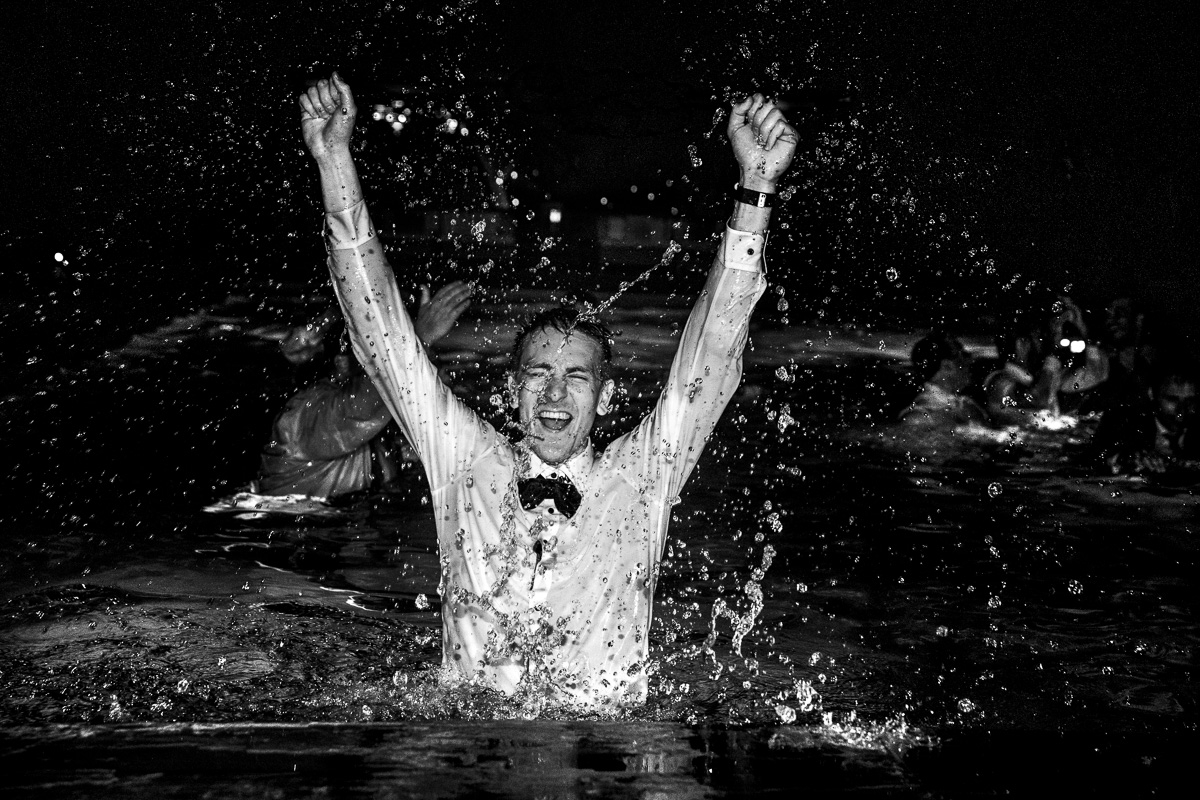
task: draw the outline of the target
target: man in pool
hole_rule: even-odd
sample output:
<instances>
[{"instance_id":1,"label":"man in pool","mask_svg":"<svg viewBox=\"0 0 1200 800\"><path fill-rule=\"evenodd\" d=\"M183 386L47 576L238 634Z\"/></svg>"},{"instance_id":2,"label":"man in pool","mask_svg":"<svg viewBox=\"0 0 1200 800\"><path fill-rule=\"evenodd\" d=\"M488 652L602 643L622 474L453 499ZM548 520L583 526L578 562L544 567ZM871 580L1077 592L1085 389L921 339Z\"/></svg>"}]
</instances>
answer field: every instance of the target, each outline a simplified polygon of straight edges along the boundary
<instances>
[{"instance_id":1,"label":"man in pool","mask_svg":"<svg viewBox=\"0 0 1200 800\"><path fill-rule=\"evenodd\" d=\"M1093 437L1093 448L1114 473L1163 473L1172 462L1196 459L1200 452L1200 446L1191 430L1196 420L1197 398L1197 383L1194 373L1185 362L1166 357L1166 363L1157 377L1147 398L1106 411Z\"/></svg>"},{"instance_id":2,"label":"man in pool","mask_svg":"<svg viewBox=\"0 0 1200 800\"><path fill-rule=\"evenodd\" d=\"M262 453L255 491L268 495L302 495L331 498L376 486L384 487L400 475L397 455L403 445L387 434L392 418L385 402L367 375L346 355L335 352L337 337L329 335L337 320L327 311L305 326L297 326L283 343L284 356L295 365L316 359L321 366L332 361L331 372L294 394L273 421L271 438ZM423 287L414 325L418 337L426 348L449 333L469 304L472 287L461 281L454 281L431 296L428 287Z\"/></svg>"},{"instance_id":3,"label":"man in pool","mask_svg":"<svg viewBox=\"0 0 1200 800\"><path fill-rule=\"evenodd\" d=\"M644 702L653 593L672 507L723 410L737 389L752 310L765 289L763 249L777 183L792 161L799 138L774 104L757 93L732 107L727 132L742 175L731 216L714 263L686 325L662 395L645 420L597 455L589 438L595 419L611 410L614 389L608 333L596 320L565 309L537 319L519 336L508 384L510 403L526 435L515 444L460 402L440 381L401 302L397 283L369 219L349 145L357 111L350 89L336 74L300 95L302 136L318 167L325 211L329 266L356 353L419 456L430 483L440 553L444 679L590 708L612 708Z\"/></svg>"},{"instance_id":4,"label":"man in pool","mask_svg":"<svg viewBox=\"0 0 1200 800\"><path fill-rule=\"evenodd\" d=\"M922 388L911 404L900 415L900 421L906 425L946 429L971 424L986 424L988 420L986 412L966 392L971 380L971 359L961 342L944 331L936 330L925 336L913 346L911 357L914 375Z\"/></svg>"}]
</instances>

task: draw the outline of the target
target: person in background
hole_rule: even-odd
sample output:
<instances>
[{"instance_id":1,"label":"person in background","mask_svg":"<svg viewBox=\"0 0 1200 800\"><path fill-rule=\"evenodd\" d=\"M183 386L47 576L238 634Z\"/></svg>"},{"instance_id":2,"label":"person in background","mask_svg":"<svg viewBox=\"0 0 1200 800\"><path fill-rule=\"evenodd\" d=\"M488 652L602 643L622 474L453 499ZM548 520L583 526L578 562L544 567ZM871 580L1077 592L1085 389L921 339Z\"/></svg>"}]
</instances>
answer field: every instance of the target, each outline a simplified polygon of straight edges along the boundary
<instances>
[{"instance_id":1,"label":"person in background","mask_svg":"<svg viewBox=\"0 0 1200 800\"><path fill-rule=\"evenodd\" d=\"M921 389L910 405L898 417L906 425L946 428L976 423L986 425L989 416L980 405L965 392L971 381L971 360L961 342L943 331L938 330L930 333L915 344L911 353L913 374Z\"/></svg>"},{"instance_id":2,"label":"person in background","mask_svg":"<svg viewBox=\"0 0 1200 800\"><path fill-rule=\"evenodd\" d=\"M1040 373L1031 393L1036 404L1055 413L1085 413L1102 405L1102 392L1097 390L1109 379L1109 360L1106 353L1088 337L1088 330L1081 310L1070 298L1060 297L1055 303L1054 316L1048 321L1038 349L1043 355Z\"/></svg>"},{"instance_id":3,"label":"person in background","mask_svg":"<svg viewBox=\"0 0 1200 800\"><path fill-rule=\"evenodd\" d=\"M1149 394L1137 402L1117 407L1105 412L1093 438L1093 445L1097 454L1114 473L1161 473L1173 462L1197 457L1200 452L1200 436L1192 431L1196 418L1196 372L1179 360L1167 365L1158 375Z\"/></svg>"},{"instance_id":4,"label":"person in background","mask_svg":"<svg viewBox=\"0 0 1200 800\"><path fill-rule=\"evenodd\" d=\"M1045 405L1034 396L1035 377L1039 370L1040 364L1036 348L1036 336L1030 328L1017 325L996 340L1000 366L983 380L982 387L986 412L992 420L999 423L1018 424L1025 422L1030 415L1042 409Z\"/></svg>"},{"instance_id":5,"label":"person in background","mask_svg":"<svg viewBox=\"0 0 1200 800\"><path fill-rule=\"evenodd\" d=\"M333 371L293 395L273 422L271 438L263 451L255 491L266 495L301 495L329 498L389 483L398 476L402 443L394 429L389 429L392 418L382 398L367 375L347 353L333 353ZM417 336L427 348L447 334L470 303L471 287L459 280L443 287L431 298L428 287L423 287L415 325ZM333 349L339 337L330 333L341 322L340 312L336 307L303 326L297 326L280 345L286 359L295 365L310 362Z\"/></svg>"},{"instance_id":6,"label":"person in background","mask_svg":"<svg viewBox=\"0 0 1200 800\"><path fill-rule=\"evenodd\" d=\"M1106 307L1103 346L1109 357L1110 375L1107 392L1109 407L1115 407L1128 404L1146 396L1150 391L1155 368L1156 348L1142 307L1130 297L1117 297Z\"/></svg>"}]
</instances>

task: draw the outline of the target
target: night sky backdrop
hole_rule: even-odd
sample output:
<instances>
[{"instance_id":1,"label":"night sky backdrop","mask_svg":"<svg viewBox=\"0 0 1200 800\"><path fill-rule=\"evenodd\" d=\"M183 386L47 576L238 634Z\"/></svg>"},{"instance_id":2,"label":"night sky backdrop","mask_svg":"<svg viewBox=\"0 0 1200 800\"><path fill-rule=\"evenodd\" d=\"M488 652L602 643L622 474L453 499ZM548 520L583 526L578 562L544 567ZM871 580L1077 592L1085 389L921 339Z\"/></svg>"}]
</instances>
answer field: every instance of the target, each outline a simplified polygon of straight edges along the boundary
<instances>
[{"instance_id":1,"label":"night sky backdrop","mask_svg":"<svg viewBox=\"0 0 1200 800\"><path fill-rule=\"evenodd\" d=\"M707 231L723 214L732 180L719 111L732 95L757 87L781 97L804 135L787 231L774 241L776 278L810 311L822 307L838 320L894 321L932 325L944 297L952 321L1037 302L1065 289L1094 309L1117 293L1133 292L1190 336L1200 333L1195 307L1198 203L1196 56L1185 3L1093 2L666 2L549 3L452 0L445 2L73 2L45 0L7 11L2 59L10 117L0 129L7 199L1 221L7 352L19 334L62 339L63 331L84 332L95 346L264 281L319 282L318 203L313 169L301 149L294 98L306 79L337 67L358 91L362 108L396 97L469 116L476 133L448 150L431 129L394 136L381 125L363 127L364 171L370 199L409 211L486 203L455 177L480 165L519 173L510 190L530 208L549 200L577 212L646 213L701 218ZM70 256L65 270L49 260L57 250ZM61 351L81 354L79 339Z\"/></svg>"}]
</instances>

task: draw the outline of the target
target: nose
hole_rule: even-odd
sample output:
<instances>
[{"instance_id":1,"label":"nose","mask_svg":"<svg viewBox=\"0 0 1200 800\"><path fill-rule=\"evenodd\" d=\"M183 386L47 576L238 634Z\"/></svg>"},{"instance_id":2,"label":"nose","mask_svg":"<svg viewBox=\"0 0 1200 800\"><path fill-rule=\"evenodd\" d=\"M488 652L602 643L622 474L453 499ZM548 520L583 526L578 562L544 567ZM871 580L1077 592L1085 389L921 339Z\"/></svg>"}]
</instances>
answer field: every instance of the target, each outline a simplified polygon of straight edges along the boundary
<instances>
[{"instance_id":1,"label":"nose","mask_svg":"<svg viewBox=\"0 0 1200 800\"><path fill-rule=\"evenodd\" d=\"M547 381L545 389L545 395L548 400L552 401L556 401L562 398L566 395L566 384L565 379L561 376L551 375Z\"/></svg>"}]
</instances>

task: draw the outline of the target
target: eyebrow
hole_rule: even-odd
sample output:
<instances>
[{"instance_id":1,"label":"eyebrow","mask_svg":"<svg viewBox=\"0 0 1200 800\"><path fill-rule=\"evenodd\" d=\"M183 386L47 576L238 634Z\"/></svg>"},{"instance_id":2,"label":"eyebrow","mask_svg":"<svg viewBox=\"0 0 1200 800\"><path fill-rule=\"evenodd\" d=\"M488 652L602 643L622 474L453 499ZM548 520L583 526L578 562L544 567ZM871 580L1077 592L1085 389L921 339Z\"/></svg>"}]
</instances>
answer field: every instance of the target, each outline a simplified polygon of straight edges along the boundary
<instances>
[{"instance_id":1,"label":"eyebrow","mask_svg":"<svg viewBox=\"0 0 1200 800\"><path fill-rule=\"evenodd\" d=\"M563 367L563 373L575 373L580 372L590 374L595 374L599 371L597 367L578 364L571 364ZM528 371L536 369L553 370L554 366L554 362L544 361L534 361L521 366L521 371Z\"/></svg>"}]
</instances>

